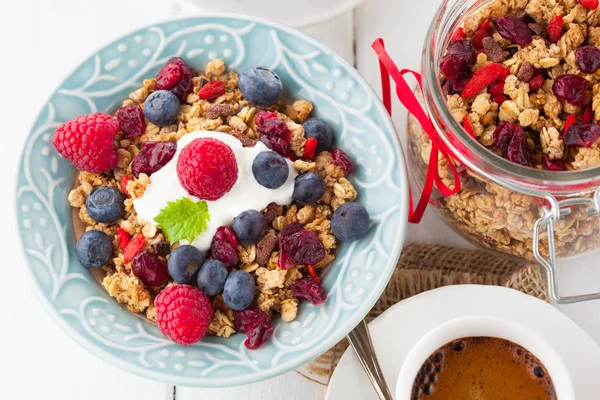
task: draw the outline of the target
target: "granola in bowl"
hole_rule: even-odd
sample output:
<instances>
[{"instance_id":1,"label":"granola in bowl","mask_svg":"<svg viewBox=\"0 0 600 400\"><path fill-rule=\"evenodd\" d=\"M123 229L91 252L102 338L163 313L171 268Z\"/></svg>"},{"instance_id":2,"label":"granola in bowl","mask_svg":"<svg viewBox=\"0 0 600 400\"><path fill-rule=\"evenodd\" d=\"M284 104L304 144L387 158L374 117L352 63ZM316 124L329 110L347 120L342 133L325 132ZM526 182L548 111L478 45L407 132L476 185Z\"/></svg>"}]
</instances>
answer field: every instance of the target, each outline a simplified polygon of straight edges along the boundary
<instances>
[{"instance_id":1,"label":"granola in bowl","mask_svg":"<svg viewBox=\"0 0 600 400\"><path fill-rule=\"evenodd\" d=\"M436 63L435 86L440 85L448 117L439 117L442 127L453 118L468 134L471 141L495 154L482 155L478 168L468 168L460 159L466 156L458 151L451 160L460 177L461 190L455 195L444 197L437 193L433 203L451 225L475 243L521 257L534 259L534 226L549 204L541 197L552 195L558 200L577 197L591 198L596 187L590 170L589 185L583 184L572 190L561 189L561 182L574 186L569 180L574 172L600 166L600 135L598 107L600 53L598 40L598 3L593 1L561 1L527 0L512 2L495 0L486 2L458 2L454 6L468 9L457 28L449 32L435 31L447 41ZM571 207L554 226L557 256L570 256L598 248L598 219L587 215L585 207ZM414 118L409 117L410 157L415 177L420 183L424 182L432 146L431 141ZM450 187L454 187L450 166L440 156L437 169L443 182ZM499 167L498 157L527 168L533 172L514 176L516 169L506 172L505 162ZM538 249L547 258L550 252L544 231ZM468 149L466 154L479 158L479 152ZM540 193L540 197L530 196L531 191ZM453 131L446 136L455 139Z\"/></svg>"},{"instance_id":2,"label":"granola in bowl","mask_svg":"<svg viewBox=\"0 0 600 400\"><path fill-rule=\"evenodd\" d=\"M79 168L78 181L67 198L85 227L76 244L77 259L86 267L103 270L102 286L120 304L156 323L163 334L178 344L193 344L206 334L228 337L237 332L247 333L246 348L257 349L274 334L273 317L288 322L295 320L300 300L321 305L328 297L320 283L320 272L334 261L338 240L355 241L366 233L370 219L364 207L354 201L358 194L347 176L353 172L354 164L344 151L332 147L332 131L324 120L310 117L314 105L305 100L287 102L282 97L282 84L275 72L259 67L248 68L241 75L227 70L224 61L215 58L200 72L193 71L182 58L171 58L155 78L145 80L142 87L133 91L113 116L99 113L83 116L59 126L52 141L58 152Z\"/></svg>"}]
</instances>

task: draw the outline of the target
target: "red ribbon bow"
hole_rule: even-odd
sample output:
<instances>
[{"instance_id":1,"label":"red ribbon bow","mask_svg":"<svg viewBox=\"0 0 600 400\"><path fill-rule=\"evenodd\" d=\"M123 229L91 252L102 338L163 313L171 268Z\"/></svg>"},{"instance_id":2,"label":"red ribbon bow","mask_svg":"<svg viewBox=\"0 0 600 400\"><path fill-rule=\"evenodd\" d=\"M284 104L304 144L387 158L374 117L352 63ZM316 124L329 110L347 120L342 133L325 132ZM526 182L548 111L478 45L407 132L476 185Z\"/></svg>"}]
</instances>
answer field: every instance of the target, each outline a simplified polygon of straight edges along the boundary
<instances>
[{"instance_id":1,"label":"red ribbon bow","mask_svg":"<svg viewBox=\"0 0 600 400\"><path fill-rule=\"evenodd\" d=\"M455 167L451 160L445 145L441 140L431 120L417 99L413 91L404 78L405 74L409 73L415 77L422 93L422 78L418 72L406 69L399 70L387 52L385 48L383 39L379 38L373 42L372 47L379 58L382 86L382 101L391 117L392 113L391 92L390 75L396 84L396 93L400 101L412 115L416 118L431 141L432 147L426 176L422 192L416 208L413 207L412 193L409 188L409 223L420 223L433 191L434 184L441 194L445 196L454 195L461 190L459 177ZM439 174L438 165L438 153L443 156L452 173L454 182L454 190L444 184Z\"/></svg>"}]
</instances>

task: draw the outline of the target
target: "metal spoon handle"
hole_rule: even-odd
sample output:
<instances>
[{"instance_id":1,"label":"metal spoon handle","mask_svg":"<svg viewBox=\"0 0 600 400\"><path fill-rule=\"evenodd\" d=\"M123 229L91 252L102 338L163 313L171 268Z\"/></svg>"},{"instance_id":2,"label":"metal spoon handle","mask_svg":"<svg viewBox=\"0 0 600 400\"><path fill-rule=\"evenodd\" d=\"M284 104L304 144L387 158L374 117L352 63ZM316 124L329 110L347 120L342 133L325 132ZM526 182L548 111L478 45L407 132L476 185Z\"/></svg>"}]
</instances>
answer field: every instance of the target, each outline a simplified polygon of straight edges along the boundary
<instances>
[{"instance_id":1,"label":"metal spoon handle","mask_svg":"<svg viewBox=\"0 0 600 400\"><path fill-rule=\"evenodd\" d=\"M365 372L372 384L380 400L394 400L381 370L372 342L366 321L362 320L347 336L350 343L357 355Z\"/></svg>"}]
</instances>

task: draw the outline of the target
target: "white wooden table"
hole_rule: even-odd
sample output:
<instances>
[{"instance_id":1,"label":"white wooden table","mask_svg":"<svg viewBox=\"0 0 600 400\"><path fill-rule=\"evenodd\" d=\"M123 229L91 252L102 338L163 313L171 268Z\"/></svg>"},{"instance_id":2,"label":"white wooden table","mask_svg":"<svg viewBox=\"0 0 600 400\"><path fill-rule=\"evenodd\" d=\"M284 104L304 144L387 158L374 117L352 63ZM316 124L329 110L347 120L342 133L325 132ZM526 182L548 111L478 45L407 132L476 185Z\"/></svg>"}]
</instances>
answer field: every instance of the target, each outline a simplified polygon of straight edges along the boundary
<instances>
[{"instance_id":1,"label":"white wooden table","mask_svg":"<svg viewBox=\"0 0 600 400\"><path fill-rule=\"evenodd\" d=\"M123 400L129 399L160 400L266 400L323 399L326 389L292 372L271 380L243 387L223 389L199 389L179 387L147 380L122 371L96 358L73 342L49 318L35 299L21 270L23 263L15 233L13 191L19 152L34 117L49 95L71 68L104 43L137 26L161 19L173 13L173 8L169 1L153 0L107 0L92 2L73 0L1 0L0 5L0 89L0 167L4 174L5 189L0 196L0 214L7 227L0 232L0 252L2 259L0 272L0 399ZM363 5L321 24L303 29L331 47L356 66L373 87L379 88L379 74L376 59L370 48L373 39L380 36L385 38L391 55L401 67L419 68L423 37L439 0L420 0L418 4L404 0L366 0ZM428 212L422 224L408 228L410 240L470 247L468 243L456 235L433 212ZM600 286L600 266L595 267L591 255L585 263L580 259L560 276L567 290L597 290ZM564 307L564 311L599 341L600 337L600 302ZM404 132L406 114L396 101L394 121L401 136Z\"/></svg>"}]
</instances>

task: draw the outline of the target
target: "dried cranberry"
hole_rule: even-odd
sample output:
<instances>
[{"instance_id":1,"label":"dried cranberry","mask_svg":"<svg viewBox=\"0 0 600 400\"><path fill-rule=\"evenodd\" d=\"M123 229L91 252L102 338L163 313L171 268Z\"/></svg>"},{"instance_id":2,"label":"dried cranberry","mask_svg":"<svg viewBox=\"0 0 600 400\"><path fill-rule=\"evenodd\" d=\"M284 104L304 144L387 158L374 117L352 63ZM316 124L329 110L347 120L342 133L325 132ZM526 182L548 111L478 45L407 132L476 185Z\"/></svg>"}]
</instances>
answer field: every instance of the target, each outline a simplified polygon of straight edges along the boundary
<instances>
[{"instance_id":1,"label":"dried cranberry","mask_svg":"<svg viewBox=\"0 0 600 400\"><path fill-rule=\"evenodd\" d=\"M583 114L582 112L581 121L583 123L587 123L592 122L592 121L594 117L594 112L592 106L592 104L588 104L584 110Z\"/></svg>"},{"instance_id":2,"label":"dried cranberry","mask_svg":"<svg viewBox=\"0 0 600 400\"><path fill-rule=\"evenodd\" d=\"M563 100L575 106L582 105L585 100L585 93L590 83L585 79L576 75L565 74L559 76L554 82L552 88L553 93L559 100Z\"/></svg>"},{"instance_id":3,"label":"dried cranberry","mask_svg":"<svg viewBox=\"0 0 600 400\"><path fill-rule=\"evenodd\" d=\"M169 59L163 68L159 72L156 79L157 89L169 90L178 97L178 98L182 103L186 100L187 96L192 90L193 87L192 82L193 72L182 58L178 57L174 57Z\"/></svg>"},{"instance_id":4,"label":"dried cranberry","mask_svg":"<svg viewBox=\"0 0 600 400\"><path fill-rule=\"evenodd\" d=\"M513 16L500 17L496 22L496 27L498 32L502 37L522 46L526 45L532 42L532 32L525 22Z\"/></svg>"},{"instance_id":5,"label":"dried cranberry","mask_svg":"<svg viewBox=\"0 0 600 400\"><path fill-rule=\"evenodd\" d=\"M514 136L518 133L522 133L523 131L519 125L507 122L508 121L501 121L498 125L493 134L494 143L505 153L508 151L509 146L512 141Z\"/></svg>"},{"instance_id":6,"label":"dried cranberry","mask_svg":"<svg viewBox=\"0 0 600 400\"><path fill-rule=\"evenodd\" d=\"M531 155L528 144L526 136L523 130L521 130L515 133L509 145L507 152L507 156L508 160L521 165L526 166L531 166Z\"/></svg>"},{"instance_id":7,"label":"dried cranberry","mask_svg":"<svg viewBox=\"0 0 600 400\"><path fill-rule=\"evenodd\" d=\"M269 324L264 325L260 324L252 325L247 328L247 338L244 343L245 347L251 350L257 349L263 344L268 341L272 337L274 333L275 327Z\"/></svg>"},{"instance_id":8,"label":"dried cranberry","mask_svg":"<svg viewBox=\"0 0 600 400\"><path fill-rule=\"evenodd\" d=\"M575 54L576 61L579 68L582 72L589 73L594 73L600 66L600 50L595 46L582 46L576 49Z\"/></svg>"},{"instance_id":9,"label":"dried cranberry","mask_svg":"<svg viewBox=\"0 0 600 400\"><path fill-rule=\"evenodd\" d=\"M269 323L269 319L268 315L261 310L255 308L253 309L247 309L240 311L235 312L234 321L235 326L236 330L242 333L246 333L246 329L250 326L256 324L265 325Z\"/></svg>"},{"instance_id":10,"label":"dried cranberry","mask_svg":"<svg viewBox=\"0 0 600 400\"><path fill-rule=\"evenodd\" d=\"M530 92L532 92L536 91L541 88L545 80L544 76L541 74L537 74L539 75L536 75L528 81Z\"/></svg>"},{"instance_id":11,"label":"dried cranberry","mask_svg":"<svg viewBox=\"0 0 600 400\"><path fill-rule=\"evenodd\" d=\"M290 148L291 134L285 122L277 119L277 114L269 111L261 111L256 114L255 120L257 128L260 134L259 138L267 147L285 157L288 155Z\"/></svg>"},{"instance_id":12,"label":"dried cranberry","mask_svg":"<svg viewBox=\"0 0 600 400\"><path fill-rule=\"evenodd\" d=\"M454 78L448 80L452 88L455 92L462 92L462 91L467 83L470 79L470 77L466 75L461 73L461 74Z\"/></svg>"},{"instance_id":13,"label":"dried cranberry","mask_svg":"<svg viewBox=\"0 0 600 400\"><path fill-rule=\"evenodd\" d=\"M145 128L145 119L143 111L139 105L135 104L131 104L121 108L117 112L117 119L119 124L119 128L127 138L133 138L141 136L144 132Z\"/></svg>"},{"instance_id":14,"label":"dried cranberry","mask_svg":"<svg viewBox=\"0 0 600 400\"><path fill-rule=\"evenodd\" d=\"M355 168L353 162L349 156L345 152L335 147L332 151L332 158L335 164L339 166L344 172L345 176L347 176L353 172Z\"/></svg>"},{"instance_id":15,"label":"dried cranberry","mask_svg":"<svg viewBox=\"0 0 600 400\"><path fill-rule=\"evenodd\" d=\"M544 153L543 159L543 163L544 167L548 170L557 171L563 171L564 169L564 165L562 161L563 160L557 159L559 160L551 160L546 153L545 155Z\"/></svg>"},{"instance_id":16,"label":"dried cranberry","mask_svg":"<svg viewBox=\"0 0 600 400\"><path fill-rule=\"evenodd\" d=\"M177 149L177 144L169 142L146 142L142 144L142 148L135 158L132 165L132 170L135 177L139 177L142 172L149 176L158 171L172 159Z\"/></svg>"},{"instance_id":17,"label":"dried cranberry","mask_svg":"<svg viewBox=\"0 0 600 400\"><path fill-rule=\"evenodd\" d=\"M304 299L310 301L314 306L318 305L322 303L326 300L327 296L324 287L317 281L311 277L304 277L295 281L291 286L292 294L296 297Z\"/></svg>"},{"instance_id":18,"label":"dried cranberry","mask_svg":"<svg viewBox=\"0 0 600 400\"><path fill-rule=\"evenodd\" d=\"M325 256L325 248L315 232L304 229L301 224L296 222L283 229L280 235L280 254L278 262L278 266L282 269L289 269L297 265L314 265L321 261Z\"/></svg>"},{"instance_id":19,"label":"dried cranberry","mask_svg":"<svg viewBox=\"0 0 600 400\"><path fill-rule=\"evenodd\" d=\"M467 39L460 38L450 43L446 53L441 61L440 67L445 76L450 79L455 78L462 72L466 72L468 70L474 65L477 56L476 51L472 45Z\"/></svg>"},{"instance_id":20,"label":"dried cranberry","mask_svg":"<svg viewBox=\"0 0 600 400\"><path fill-rule=\"evenodd\" d=\"M504 84L499 83L494 85L488 90L488 92L492 98L498 97L499 96L504 95Z\"/></svg>"},{"instance_id":21,"label":"dried cranberry","mask_svg":"<svg viewBox=\"0 0 600 400\"><path fill-rule=\"evenodd\" d=\"M588 147L595 143L600 137L600 126L594 123L588 123L574 122L569 126L568 130L564 133L563 138L566 145L579 147Z\"/></svg>"},{"instance_id":22,"label":"dried cranberry","mask_svg":"<svg viewBox=\"0 0 600 400\"><path fill-rule=\"evenodd\" d=\"M229 227L225 226L220 226L212 239L211 250L211 257L224 263L228 267L232 267L236 265L238 261L238 252L237 254L238 241L233 230Z\"/></svg>"},{"instance_id":23,"label":"dried cranberry","mask_svg":"<svg viewBox=\"0 0 600 400\"><path fill-rule=\"evenodd\" d=\"M167 263L159 259L158 256L147 251L142 251L135 256L132 261L132 271L143 283L149 286L161 286L167 283L170 278Z\"/></svg>"}]
</instances>

